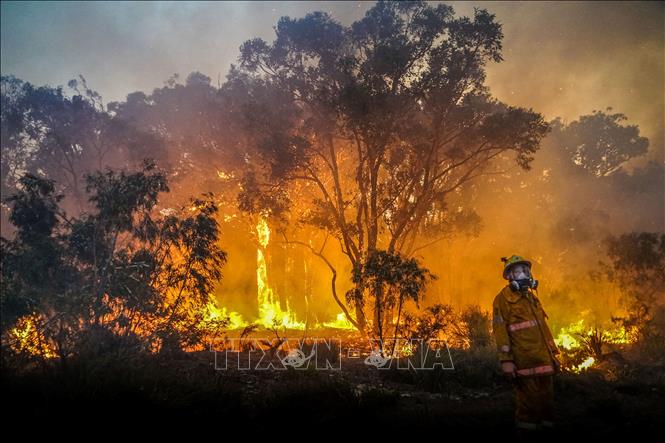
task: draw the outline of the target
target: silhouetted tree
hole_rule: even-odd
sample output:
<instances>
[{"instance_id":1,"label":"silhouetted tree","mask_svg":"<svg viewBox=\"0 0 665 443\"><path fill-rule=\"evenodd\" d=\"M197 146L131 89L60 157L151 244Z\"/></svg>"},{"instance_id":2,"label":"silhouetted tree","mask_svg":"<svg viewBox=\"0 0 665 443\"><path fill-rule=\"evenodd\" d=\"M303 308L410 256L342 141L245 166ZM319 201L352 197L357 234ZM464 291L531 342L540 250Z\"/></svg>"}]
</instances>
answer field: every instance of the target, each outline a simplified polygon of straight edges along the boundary
<instances>
[{"instance_id":1,"label":"silhouetted tree","mask_svg":"<svg viewBox=\"0 0 665 443\"><path fill-rule=\"evenodd\" d=\"M47 86L37 87L11 76L2 76L2 107L1 172L2 196L8 196L16 191L19 178L26 172L38 176L53 180L61 193L71 201L70 207L78 211L85 209L85 174L108 167L125 167L138 162L145 157L162 158L162 145L159 138L146 132L138 131L120 119L114 118L106 111L99 95L88 87L84 77L70 81L68 85L75 94L68 96L61 87L55 88Z\"/></svg>"},{"instance_id":2,"label":"silhouetted tree","mask_svg":"<svg viewBox=\"0 0 665 443\"><path fill-rule=\"evenodd\" d=\"M420 232L445 226L450 220L446 205L448 197L478 176L492 172L492 159L512 152L518 165L527 169L548 127L540 115L530 110L508 106L491 98L484 84L486 62L501 62L501 27L487 11L476 9L473 18L455 18L452 7L421 2L379 2L359 21L346 28L322 12L312 13L301 19L280 18L272 45L260 39L249 40L241 48L241 69L230 72L229 83L245 88L244 113L238 113L252 130L250 139L270 166L270 175L260 175L266 180L254 180L255 195L287 187L293 180L302 184L297 193L300 208L305 209L304 218L335 236L353 267L361 265L374 250L384 249L389 253L412 250ZM357 320L360 329L365 329L363 315L357 311Z\"/></svg>"},{"instance_id":3,"label":"silhouetted tree","mask_svg":"<svg viewBox=\"0 0 665 443\"><path fill-rule=\"evenodd\" d=\"M597 176L605 176L620 168L623 163L632 158L647 153L648 139L639 135L639 128L635 125L621 125L627 118L624 114L618 113L610 114L596 110L590 115L582 116L565 127L562 147L574 164ZM612 108L606 110L611 113Z\"/></svg>"},{"instance_id":4,"label":"silhouetted tree","mask_svg":"<svg viewBox=\"0 0 665 443\"><path fill-rule=\"evenodd\" d=\"M436 277L420 265L415 259L403 257L398 253L391 253L386 251L374 250L369 255L366 261L354 269L352 280L355 285L346 295L348 303L364 316L365 300L369 299L373 301L372 305L374 317L372 334L379 340L380 350L383 354L383 341L392 326L395 340L398 336L403 307L408 300L414 301L417 305L421 299L427 283ZM395 309L397 314L395 319Z\"/></svg>"},{"instance_id":5,"label":"silhouetted tree","mask_svg":"<svg viewBox=\"0 0 665 443\"><path fill-rule=\"evenodd\" d=\"M218 246L219 228L215 216L217 208L210 195L194 200L184 208L156 217L153 211L160 195L168 190L165 174L147 160L140 171L130 173L123 171L96 172L87 176L87 189L94 212L70 218L60 210L53 181L30 175L22 177L20 191L6 200L12 209L10 218L18 230L13 240L2 239L2 324L3 344L12 343L12 328L18 318L29 316L40 338L54 347L63 363L93 334L105 331L101 336L121 339L134 338L146 348L155 349L179 348L199 344L207 329L224 326L224 318L217 325L206 323L205 313L215 284L221 277L221 269L227 254Z\"/></svg>"}]
</instances>

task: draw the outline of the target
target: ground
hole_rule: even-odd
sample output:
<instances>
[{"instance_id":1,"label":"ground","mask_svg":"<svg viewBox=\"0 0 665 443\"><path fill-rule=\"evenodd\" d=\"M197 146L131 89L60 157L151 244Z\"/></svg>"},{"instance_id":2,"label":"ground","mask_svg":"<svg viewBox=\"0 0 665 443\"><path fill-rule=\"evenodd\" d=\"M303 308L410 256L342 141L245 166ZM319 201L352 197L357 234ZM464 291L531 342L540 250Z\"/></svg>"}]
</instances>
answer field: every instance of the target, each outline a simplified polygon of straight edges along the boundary
<instances>
[{"instance_id":1,"label":"ground","mask_svg":"<svg viewBox=\"0 0 665 443\"><path fill-rule=\"evenodd\" d=\"M275 435L291 433L293 438L320 438L350 434L367 433L383 439L391 432L427 433L434 432L438 435L489 435L511 437L513 405L511 384L478 355L459 350L454 356L458 363L454 370L421 372L394 370L383 371L367 366L360 360L343 357L341 370L240 371L236 369L216 370L212 352L201 352L170 356L151 356L121 361L110 359L101 362L71 363L66 369L58 368L15 371L4 367L2 380L3 402L8 406L3 421L12 427L28 421L76 430L76 423L102 423L154 429L155 422L170 429L182 426L196 433L242 427ZM601 437L633 436L656 432L665 418L665 367L633 365L619 377L608 377L606 370L593 369L582 374L560 374L556 380L558 427L555 436L576 437L588 436Z\"/></svg>"}]
</instances>

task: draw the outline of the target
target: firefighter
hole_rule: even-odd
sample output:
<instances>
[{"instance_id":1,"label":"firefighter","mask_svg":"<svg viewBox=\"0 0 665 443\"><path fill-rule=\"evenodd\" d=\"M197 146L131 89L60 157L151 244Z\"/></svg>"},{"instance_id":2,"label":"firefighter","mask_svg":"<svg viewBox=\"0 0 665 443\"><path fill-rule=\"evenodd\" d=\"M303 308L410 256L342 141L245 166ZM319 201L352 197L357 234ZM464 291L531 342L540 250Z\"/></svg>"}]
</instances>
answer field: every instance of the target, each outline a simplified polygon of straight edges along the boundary
<instances>
[{"instance_id":1,"label":"firefighter","mask_svg":"<svg viewBox=\"0 0 665 443\"><path fill-rule=\"evenodd\" d=\"M559 371L560 366L557 359L558 351L546 320L548 318L535 292L539 282L533 279L531 272L531 262L519 256L514 255L509 258L501 258L504 263L503 277L509 282L495 298L493 304L493 329L503 373L514 381L516 406L515 417L517 430L538 430L553 427L553 375Z\"/></svg>"}]
</instances>

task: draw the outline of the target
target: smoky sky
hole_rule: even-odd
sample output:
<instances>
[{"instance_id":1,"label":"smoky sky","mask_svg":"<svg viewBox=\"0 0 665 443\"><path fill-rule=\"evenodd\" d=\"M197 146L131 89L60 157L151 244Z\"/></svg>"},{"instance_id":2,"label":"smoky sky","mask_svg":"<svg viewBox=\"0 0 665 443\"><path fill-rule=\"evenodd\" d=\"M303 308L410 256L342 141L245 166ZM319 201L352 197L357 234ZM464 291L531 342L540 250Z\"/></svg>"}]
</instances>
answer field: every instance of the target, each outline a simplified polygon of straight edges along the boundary
<instances>
[{"instance_id":1,"label":"smoky sky","mask_svg":"<svg viewBox=\"0 0 665 443\"><path fill-rule=\"evenodd\" d=\"M314 10L326 11L346 26L361 18L374 2L9 2L3 1L1 8L1 71L38 85L66 85L67 81L82 74L91 88L98 91L106 102L123 100L128 93L139 90L149 93L176 72L183 78L193 71L199 71L211 77L214 84L223 81L230 65L236 62L240 43L256 36L272 41L275 23L282 16L300 17ZM665 2L446 2L452 5L458 15L472 15L474 7L489 9L503 25L503 63L488 65L487 82L493 95L509 104L531 108L544 114L547 119L558 117L571 121L596 109L603 110L609 107L628 116L628 123L638 124L643 134L651 140L650 157L662 160L665 131Z\"/></svg>"}]
</instances>

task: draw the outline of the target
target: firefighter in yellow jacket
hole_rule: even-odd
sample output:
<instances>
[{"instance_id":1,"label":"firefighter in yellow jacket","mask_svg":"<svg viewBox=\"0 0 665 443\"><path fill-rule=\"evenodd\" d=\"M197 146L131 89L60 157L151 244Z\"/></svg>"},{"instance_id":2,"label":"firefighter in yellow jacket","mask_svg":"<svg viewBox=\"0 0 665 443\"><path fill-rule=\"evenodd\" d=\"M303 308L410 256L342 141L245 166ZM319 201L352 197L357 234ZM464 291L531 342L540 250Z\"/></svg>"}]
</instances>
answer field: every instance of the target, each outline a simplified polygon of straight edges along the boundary
<instances>
[{"instance_id":1,"label":"firefighter in yellow jacket","mask_svg":"<svg viewBox=\"0 0 665 443\"><path fill-rule=\"evenodd\" d=\"M553 375L559 371L558 352L551 332L546 322L547 316L535 292L538 282L532 278L530 261L514 255L509 258L502 258L504 265L503 277L509 282L495 298L493 304L493 329L503 373L515 381L516 417L516 428L537 430L553 426Z\"/></svg>"}]
</instances>

